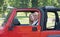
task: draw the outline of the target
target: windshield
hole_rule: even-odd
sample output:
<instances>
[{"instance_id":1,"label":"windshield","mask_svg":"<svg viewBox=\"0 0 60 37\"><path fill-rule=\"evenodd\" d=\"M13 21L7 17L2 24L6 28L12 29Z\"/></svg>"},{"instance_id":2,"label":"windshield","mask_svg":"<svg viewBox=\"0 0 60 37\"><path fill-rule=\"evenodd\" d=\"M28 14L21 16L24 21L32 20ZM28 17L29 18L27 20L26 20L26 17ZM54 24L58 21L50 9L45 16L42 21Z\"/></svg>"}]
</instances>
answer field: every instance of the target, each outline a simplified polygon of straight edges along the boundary
<instances>
[{"instance_id":1,"label":"windshield","mask_svg":"<svg viewBox=\"0 0 60 37\"><path fill-rule=\"evenodd\" d=\"M7 9L7 11L1 14L0 15L0 26L4 26L4 23L5 25L11 13L11 10L13 9Z\"/></svg>"}]
</instances>

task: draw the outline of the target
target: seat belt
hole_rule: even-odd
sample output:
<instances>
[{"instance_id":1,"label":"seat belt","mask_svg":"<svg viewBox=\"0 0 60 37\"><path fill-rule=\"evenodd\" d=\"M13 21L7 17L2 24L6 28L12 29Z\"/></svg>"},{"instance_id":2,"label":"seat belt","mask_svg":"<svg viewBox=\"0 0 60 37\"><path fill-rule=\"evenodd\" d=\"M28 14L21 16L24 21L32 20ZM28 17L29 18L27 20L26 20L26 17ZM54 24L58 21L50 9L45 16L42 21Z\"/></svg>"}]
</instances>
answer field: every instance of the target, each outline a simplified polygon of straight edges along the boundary
<instances>
[{"instance_id":1,"label":"seat belt","mask_svg":"<svg viewBox=\"0 0 60 37\"><path fill-rule=\"evenodd\" d=\"M36 26L38 22L38 20L37 20L33 22L32 26Z\"/></svg>"}]
</instances>

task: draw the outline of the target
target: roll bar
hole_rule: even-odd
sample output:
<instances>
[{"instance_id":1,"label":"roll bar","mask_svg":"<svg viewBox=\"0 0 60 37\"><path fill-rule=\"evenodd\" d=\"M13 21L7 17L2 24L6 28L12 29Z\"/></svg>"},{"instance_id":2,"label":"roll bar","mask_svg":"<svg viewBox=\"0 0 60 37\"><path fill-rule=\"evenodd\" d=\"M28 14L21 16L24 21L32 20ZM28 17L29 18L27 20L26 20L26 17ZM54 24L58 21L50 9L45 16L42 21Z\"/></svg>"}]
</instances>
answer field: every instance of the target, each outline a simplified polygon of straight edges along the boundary
<instances>
[{"instance_id":1,"label":"roll bar","mask_svg":"<svg viewBox=\"0 0 60 37\"><path fill-rule=\"evenodd\" d=\"M49 12L50 12L53 11L51 12L60 11L60 8L57 8L53 6L45 6L45 10Z\"/></svg>"}]
</instances>

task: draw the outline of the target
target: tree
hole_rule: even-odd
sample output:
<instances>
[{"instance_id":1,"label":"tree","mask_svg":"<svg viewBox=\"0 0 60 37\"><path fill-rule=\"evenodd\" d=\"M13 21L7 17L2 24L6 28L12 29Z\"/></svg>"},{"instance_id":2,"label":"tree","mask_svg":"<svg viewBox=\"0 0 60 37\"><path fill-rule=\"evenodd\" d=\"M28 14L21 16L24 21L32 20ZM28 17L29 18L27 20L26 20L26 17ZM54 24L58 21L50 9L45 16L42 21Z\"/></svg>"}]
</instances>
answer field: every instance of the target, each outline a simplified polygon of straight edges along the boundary
<instances>
[{"instance_id":1,"label":"tree","mask_svg":"<svg viewBox=\"0 0 60 37\"><path fill-rule=\"evenodd\" d=\"M4 0L0 0L0 13L2 13L2 8Z\"/></svg>"},{"instance_id":2,"label":"tree","mask_svg":"<svg viewBox=\"0 0 60 37\"><path fill-rule=\"evenodd\" d=\"M32 7L33 7L37 8L38 6L38 0L33 0L31 1L32 3Z\"/></svg>"}]
</instances>

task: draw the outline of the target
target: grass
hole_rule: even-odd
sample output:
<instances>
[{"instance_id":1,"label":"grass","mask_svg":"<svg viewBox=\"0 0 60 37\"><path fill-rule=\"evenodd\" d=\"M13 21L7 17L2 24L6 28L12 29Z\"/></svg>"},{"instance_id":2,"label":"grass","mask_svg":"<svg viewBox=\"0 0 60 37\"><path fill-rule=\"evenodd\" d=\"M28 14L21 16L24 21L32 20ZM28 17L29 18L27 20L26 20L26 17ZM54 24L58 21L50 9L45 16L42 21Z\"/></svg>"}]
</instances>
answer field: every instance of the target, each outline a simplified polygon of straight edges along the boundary
<instances>
[{"instance_id":1,"label":"grass","mask_svg":"<svg viewBox=\"0 0 60 37\"><path fill-rule=\"evenodd\" d=\"M18 18L21 24L29 24L29 18Z\"/></svg>"}]
</instances>

